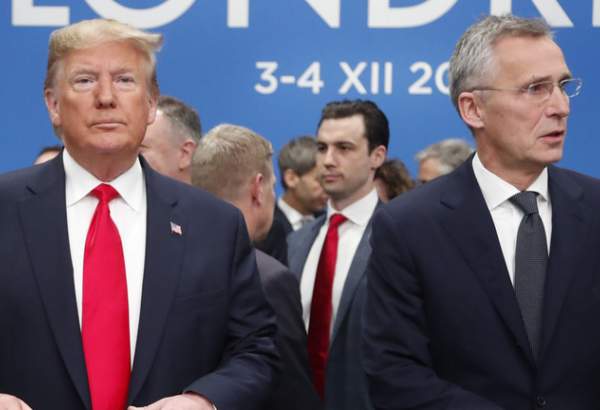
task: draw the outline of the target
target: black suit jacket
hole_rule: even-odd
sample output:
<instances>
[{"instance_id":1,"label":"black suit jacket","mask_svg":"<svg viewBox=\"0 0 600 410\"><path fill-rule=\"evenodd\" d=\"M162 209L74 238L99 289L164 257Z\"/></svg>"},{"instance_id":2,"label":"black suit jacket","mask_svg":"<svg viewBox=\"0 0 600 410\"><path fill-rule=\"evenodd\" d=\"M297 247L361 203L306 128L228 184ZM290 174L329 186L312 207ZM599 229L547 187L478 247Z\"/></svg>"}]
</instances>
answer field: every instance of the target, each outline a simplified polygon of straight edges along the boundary
<instances>
[{"instance_id":1,"label":"black suit jacket","mask_svg":"<svg viewBox=\"0 0 600 410\"><path fill-rule=\"evenodd\" d=\"M597 409L600 404L600 273L599 269L600 255L600 182L589 177L551 166L549 170L549 191L552 207L552 237L545 289L541 351L538 360L534 360L492 220L472 169L470 160L457 170L400 197L381 210L374 217L372 243L373 253L369 264L364 346L365 360L373 402L376 409L530 410L534 408L581 410Z\"/></svg>"},{"instance_id":2,"label":"black suit jacket","mask_svg":"<svg viewBox=\"0 0 600 410\"><path fill-rule=\"evenodd\" d=\"M276 312L278 331L276 342L281 358L281 373L277 376L272 395L263 410L318 410L323 407L320 399L313 386L310 375L307 348L307 337L304 323L302 317L302 311L298 280L287 268L274 258L257 249L256 254L258 269L267 300Z\"/></svg>"},{"instance_id":3,"label":"black suit jacket","mask_svg":"<svg viewBox=\"0 0 600 410\"><path fill-rule=\"evenodd\" d=\"M285 215L277 205L274 208L273 223L265 239L256 243L256 248L273 257L286 266L288 265L287 252L287 235L293 231L293 227Z\"/></svg>"},{"instance_id":4,"label":"black suit jacket","mask_svg":"<svg viewBox=\"0 0 600 410\"><path fill-rule=\"evenodd\" d=\"M273 313L265 300L243 219L236 209L201 191L162 176L151 170L142 159L147 191L147 227L145 267L138 338L133 363L128 402L137 406L146 405L164 397L190 391L203 394L221 410L259 408L270 392L273 366L277 358L274 342L275 327ZM61 156L45 164L0 176L0 325L0 392L12 394L22 399L35 409L90 409L90 400L76 304L67 230L64 167ZM182 226L182 235L171 233L170 222Z\"/></svg>"}]
</instances>

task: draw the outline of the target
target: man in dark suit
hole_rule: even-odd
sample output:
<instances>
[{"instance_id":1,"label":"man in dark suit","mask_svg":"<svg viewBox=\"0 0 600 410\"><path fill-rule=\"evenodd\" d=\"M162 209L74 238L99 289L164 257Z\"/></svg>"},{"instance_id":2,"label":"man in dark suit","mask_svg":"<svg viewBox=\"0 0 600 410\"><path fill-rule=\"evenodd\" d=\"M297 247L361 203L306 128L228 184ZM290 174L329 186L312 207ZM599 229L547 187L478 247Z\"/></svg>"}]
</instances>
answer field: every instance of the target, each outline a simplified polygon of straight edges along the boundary
<instances>
[{"instance_id":1,"label":"man in dark suit","mask_svg":"<svg viewBox=\"0 0 600 410\"><path fill-rule=\"evenodd\" d=\"M194 155L192 169L192 181L195 186L206 190L231 203L242 211L252 242L264 238L272 223L275 195L274 191L275 177L272 164L272 146L266 139L246 128L233 125L224 124L214 128L204 137ZM287 268L274 258L257 249L256 254L258 269L267 299L276 312L278 331L276 343L281 355L281 372L277 378L272 395L262 410L319 410L322 406L310 378L306 345L306 333L303 322L298 280Z\"/></svg>"},{"instance_id":2,"label":"man in dark suit","mask_svg":"<svg viewBox=\"0 0 600 410\"><path fill-rule=\"evenodd\" d=\"M278 162L281 184L285 192L278 200L275 206L272 226L266 238L255 244L257 248L280 260L283 264L287 265L287 243L286 238L288 234L300 228L322 213L326 205L327 197L318 179L318 170L316 164L317 144L315 138L311 136L302 136L292 140L282 147L278 157Z\"/></svg>"},{"instance_id":3,"label":"man in dark suit","mask_svg":"<svg viewBox=\"0 0 600 410\"><path fill-rule=\"evenodd\" d=\"M375 170L384 162L389 138L388 122L383 112L371 101L354 100L329 103L322 112L317 135L319 176L324 189L330 198L326 213L303 228L291 234L288 239L290 270L300 273L301 292L304 318L308 331L309 356L314 383L324 400L326 410L362 410L371 408L360 351L362 314L365 292L365 270L371 249L368 242L371 230L370 219L379 202L374 183Z\"/></svg>"},{"instance_id":4,"label":"man in dark suit","mask_svg":"<svg viewBox=\"0 0 600 410\"><path fill-rule=\"evenodd\" d=\"M550 165L561 158L572 97L578 94L582 81L573 79L560 49L545 22L508 16L490 16L470 27L458 42L450 63L451 93L454 104L475 137L477 152L458 169L398 198L376 214L373 222L372 255L368 271L364 353L371 395L376 409L530 410L534 408L581 410L597 409L600 401L600 330L596 323L600 313L600 301L598 268L600 184L597 180Z\"/></svg>"},{"instance_id":5,"label":"man in dark suit","mask_svg":"<svg viewBox=\"0 0 600 410\"><path fill-rule=\"evenodd\" d=\"M161 44L161 36L144 32L111 20L89 20L59 29L51 35L45 97L52 123L65 145L62 154L50 162L0 177L0 282L0 409L79 409L110 410L147 406L148 410L185 409L258 409L269 393L277 357L274 341L274 316L264 297L244 223L238 210L206 193L157 174L137 155L147 125L154 119L158 94L154 53Z\"/></svg>"}]
</instances>

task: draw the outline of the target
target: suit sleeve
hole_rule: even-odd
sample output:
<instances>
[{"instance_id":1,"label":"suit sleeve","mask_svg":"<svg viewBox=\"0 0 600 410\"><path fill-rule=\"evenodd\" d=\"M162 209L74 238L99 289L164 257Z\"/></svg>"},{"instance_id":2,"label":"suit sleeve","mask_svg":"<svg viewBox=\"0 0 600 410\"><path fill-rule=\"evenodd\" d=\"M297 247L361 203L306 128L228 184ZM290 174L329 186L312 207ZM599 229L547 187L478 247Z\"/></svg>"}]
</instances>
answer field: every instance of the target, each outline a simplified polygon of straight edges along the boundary
<instances>
[{"instance_id":1,"label":"suit sleeve","mask_svg":"<svg viewBox=\"0 0 600 410\"><path fill-rule=\"evenodd\" d=\"M276 368L279 364L278 355L274 340L276 329L274 313L265 298L257 271L254 251L250 244L241 215L238 213L238 226L235 238L235 249L230 274L230 305L227 329L228 334L225 353L219 368L194 382L185 391L195 392L208 398L220 410L242 410L259 409L270 393Z\"/></svg>"},{"instance_id":2,"label":"suit sleeve","mask_svg":"<svg viewBox=\"0 0 600 410\"><path fill-rule=\"evenodd\" d=\"M441 378L436 374L429 346L428 326L426 314L427 302L424 281L412 259L410 245L410 231L400 229L385 208L376 213L373 224L373 231L371 239L372 253L368 269L367 300L364 314L363 351L371 398L376 409L463 410L502 410L499 406L490 402L479 396Z\"/></svg>"}]
</instances>

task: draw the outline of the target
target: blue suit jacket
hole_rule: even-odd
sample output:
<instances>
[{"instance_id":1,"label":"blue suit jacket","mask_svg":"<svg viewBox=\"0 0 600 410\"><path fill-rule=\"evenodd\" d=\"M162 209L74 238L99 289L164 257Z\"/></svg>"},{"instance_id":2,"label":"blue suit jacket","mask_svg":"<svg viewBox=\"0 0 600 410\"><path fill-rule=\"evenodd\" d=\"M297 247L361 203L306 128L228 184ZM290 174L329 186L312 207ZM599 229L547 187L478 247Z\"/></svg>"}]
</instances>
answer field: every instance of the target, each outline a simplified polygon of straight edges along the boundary
<instances>
[{"instance_id":1,"label":"blue suit jacket","mask_svg":"<svg viewBox=\"0 0 600 410\"><path fill-rule=\"evenodd\" d=\"M600 257L600 182L592 178L554 167L549 167L549 190L552 206L552 237L545 289L541 351L537 362L533 357L492 219L476 181L470 160L453 173L436 180L391 202L374 216L372 242L374 249L368 271L368 299L365 314L365 362L375 409L530 410L534 408L581 410L597 409L600 402Z\"/></svg>"},{"instance_id":2,"label":"blue suit jacket","mask_svg":"<svg viewBox=\"0 0 600 410\"><path fill-rule=\"evenodd\" d=\"M325 410L367 410L372 408L368 394L366 377L363 367L361 353L362 312L365 301L366 289L366 277L365 272L371 251L369 240L371 232L371 223L370 221L360 241L345 282L332 333L326 375L325 398ZM326 219L325 213L314 221L288 236L288 257L290 270L297 274L300 279L307 258L313 243Z\"/></svg>"},{"instance_id":3,"label":"blue suit jacket","mask_svg":"<svg viewBox=\"0 0 600 410\"><path fill-rule=\"evenodd\" d=\"M139 330L130 383L129 403L139 406L184 391L193 391L205 395L220 409L257 409L269 393L273 367L277 355L274 346L274 316L264 297L242 217L236 209L201 191L162 176L151 170L142 159L147 191L147 229L145 266ZM67 230L64 170L61 155L49 163L0 176L0 392L17 395L35 409L90 409L90 400L75 297ZM182 236L171 233L170 222L182 226Z\"/></svg>"}]
</instances>

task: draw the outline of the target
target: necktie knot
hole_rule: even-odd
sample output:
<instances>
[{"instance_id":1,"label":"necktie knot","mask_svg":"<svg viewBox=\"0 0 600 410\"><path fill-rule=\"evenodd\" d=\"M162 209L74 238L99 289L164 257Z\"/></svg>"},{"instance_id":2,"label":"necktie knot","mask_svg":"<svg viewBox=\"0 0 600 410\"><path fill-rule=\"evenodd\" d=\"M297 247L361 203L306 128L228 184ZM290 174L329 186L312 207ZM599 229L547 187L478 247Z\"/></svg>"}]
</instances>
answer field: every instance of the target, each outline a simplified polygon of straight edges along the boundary
<instances>
[{"instance_id":1,"label":"necktie knot","mask_svg":"<svg viewBox=\"0 0 600 410\"><path fill-rule=\"evenodd\" d=\"M531 191L523 191L511 197L510 201L517 206L527 215L538 213L537 200L538 193Z\"/></svg>"},{"instance_id":2,"label":"necktie knot","mask_svg":"<svg viewBox=\"0 0 600 410\"><path fill-rule=\"evenodd\" d=\"M348 219L343 215L338 213L331 215L329 225L329 230L336 229L344 222Z\"/></svg>"},{"instance_id":3,"label":"necktie knot","mask_svg":"<svg viewBox=\"0 0 600 410\"><path fill-rule=\"evenodd\" d=\"M94 196L100 200L98 201L107 203L119 196L119 193L110 185L102 183L92 190L91 193Z\"/></svg>"}]
</instances>

